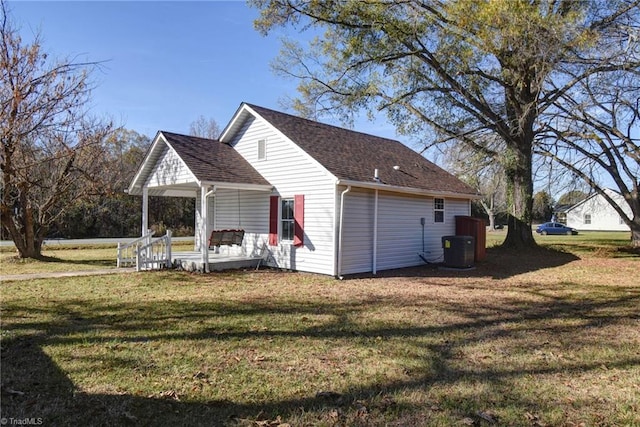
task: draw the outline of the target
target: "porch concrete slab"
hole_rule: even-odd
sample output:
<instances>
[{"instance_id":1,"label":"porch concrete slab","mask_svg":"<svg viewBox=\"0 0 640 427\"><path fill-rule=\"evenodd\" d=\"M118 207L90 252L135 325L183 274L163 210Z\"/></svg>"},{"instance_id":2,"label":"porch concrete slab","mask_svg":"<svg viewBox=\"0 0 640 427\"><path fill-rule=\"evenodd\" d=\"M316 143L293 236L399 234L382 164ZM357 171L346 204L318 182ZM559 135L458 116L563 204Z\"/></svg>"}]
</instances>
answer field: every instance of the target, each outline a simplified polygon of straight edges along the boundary
<instances>
[{"instance_id":1,"label":"porch concrete slab","mask_svg":"<svg viewBox=\"0 0 640 427\"><path fill-rule=\"evenodd\" d=\"M209 271L220 271L233 269L252 268L257 267L261 259L260 257L227 255L211 253L209 255ZM204 271L200 252L177 252L172 254L174 264L187 271Z\"/></svg>"}]
</instances>

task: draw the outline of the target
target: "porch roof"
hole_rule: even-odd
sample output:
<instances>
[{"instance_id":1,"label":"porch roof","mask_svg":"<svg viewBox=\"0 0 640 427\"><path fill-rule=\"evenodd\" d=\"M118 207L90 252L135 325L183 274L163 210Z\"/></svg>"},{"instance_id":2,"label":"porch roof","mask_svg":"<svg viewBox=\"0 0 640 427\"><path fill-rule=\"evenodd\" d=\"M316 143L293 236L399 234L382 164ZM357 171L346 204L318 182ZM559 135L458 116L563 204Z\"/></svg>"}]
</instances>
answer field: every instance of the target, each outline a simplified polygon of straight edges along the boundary
<instances>
[{"instance_id":1,"label":"porch roof","mask_svg":"<svg viewBox=\"0 0 640 427\"><path fill-rule=\"evenodd\" d=\"M133 195L141 195L143 187L148 184L149 179L156 169L158 162L162 161L163 157L167 150L173 150L191 176L190 180L179 182L169 179L167 184L154 186L149 189L149 195L183 196L195 194L196 190L203 185L217 185L221 187L247 189L270 190L271 186L233 147L215 140L185 135L164 131L159 131L141 166L131 183L128 192Z\"/></svg>"}]
</instances>

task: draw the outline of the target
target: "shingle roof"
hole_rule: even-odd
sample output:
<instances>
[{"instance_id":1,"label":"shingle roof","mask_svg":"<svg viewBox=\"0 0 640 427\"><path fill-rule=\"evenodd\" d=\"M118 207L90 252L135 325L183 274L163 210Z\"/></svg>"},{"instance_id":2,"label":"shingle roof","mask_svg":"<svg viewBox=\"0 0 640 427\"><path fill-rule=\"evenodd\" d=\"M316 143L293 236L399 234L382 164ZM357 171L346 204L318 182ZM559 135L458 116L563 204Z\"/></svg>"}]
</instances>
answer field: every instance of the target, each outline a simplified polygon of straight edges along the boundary
<instances>
[{"instance_id":1,"label":"shingle roof","mask_svg":"<svg viewBox=\"0 0 640 427\"><path fill-rule=\"evenodd\" d=\"M183 135L164 131L160 131L168 143L176 152L194 174L198 180L212 182L270 185L233 147L215 140Z\"/></svg>"},{"instance_id":2,"label":"shingle roof","mask_svg":"<svg viewBox=\"0 0 640 427\"><path fill-rule=\"evenodd\" d=\"M381 182L389 185L445 193L455 193L463 195L476 195L477 191L398 141L366 134L317 122L250 104L246 104L268 122L299 146L340 180L374 183L374 170L378 169ZM393 166L398 166L400 170L395 170Z\"/></svg>"}]
</instances>

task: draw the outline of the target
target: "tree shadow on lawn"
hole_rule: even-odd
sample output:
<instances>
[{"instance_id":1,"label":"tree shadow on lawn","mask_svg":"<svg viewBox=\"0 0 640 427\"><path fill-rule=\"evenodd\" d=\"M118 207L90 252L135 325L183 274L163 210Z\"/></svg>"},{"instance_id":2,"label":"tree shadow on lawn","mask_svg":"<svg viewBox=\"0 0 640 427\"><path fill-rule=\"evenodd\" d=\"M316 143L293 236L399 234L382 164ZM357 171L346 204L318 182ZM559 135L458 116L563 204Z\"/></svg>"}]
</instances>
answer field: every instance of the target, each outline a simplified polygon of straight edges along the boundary
<instances>
[{"instance_id":1,"label":"tree shadow on lawn","mask_svg":"<svg viewBox=\"0 0 640 427\"><path fill-rule=\"evenodd\" d=\"M428 425L430 415L445 415L448 422L473 420L473 425L501 424L494 414L495 422L483 423L482 413L492 414L502 405L514 408L522 415L522 425L547 425L525 422L529 414L543 414L553 410L553 406L513 388L510 379L526 376L568 374L602 370L602 364L596 361L570 367L522 370L489 369L480 372L450 368L449 361L455 357L455 345L447 344L428 348L437 358L432 362L438 374L419 375L413 379L382 384L354 384L346 393L322 392L311 392L309 397L251 403L240 403L227 400L215 400L203 402L182 402L177 395L166 393L165 397L138 396L115 392L111 394L87 393L77 389L67 376L36 343L12 342L3 362L2 417L15 420L36 419L36 423L44 425L71 426L84 425L116 426L141 425L210 426L253 425L275 426L306 413L304 425L311 423L336 426L407 425ZM447 401L432 401L430 407L400 402L394 399L393 394L415 391L427 394L431 387L460 382L480 382L489 383L494 392L479 393L467 399L463 396L450 396ZM625 369L640 365L640 357L607 364L607 369ZM578 412L591 402L577 402L572 408ZM496 402L495 392L508 394L503 402Z\"/></svg>"},{"instance_id":2,"label":"tree shadow on lawn","mask_svg":"<svg viewBox=\"0 0 640 427\"><path fill-rule=\"evenodd\" d=\"M443 264L430 264L422 266L380 271L374 276L369 273L365 274L346 275L346 279L357 279L367 277L380 277L386 278L393 277L488 277L495 279L504 279L525 273L562 266L581 259L579 257L571 253L551 248L542 247L516 252L500 247L494 247L486 249L486 258L475 264L474 268L470 269L441 268Z\"/></svg>"},{"instance_id":3,"label":"tree shadow on lawn","mask_svg":"<svg viewBox=\"0 0 640 427\"><path fill-rule=\"evenodd\" d=\"M116 267L115 257L110 258L86 259L71 260L57 257L44 255L37 259L25 259L21 258L17 255L13 256L7 256L2 259L2 262L15 263L29 263L38 262L56 264L62 264L81 265L103 267Z\"/></svg>"},{"instance_id":4,"label":"tree shadow on lawn","mask_svg":"<svg viewBox=\"0 0 640 427\"><path fill-rule=\"evenodd\" d=\"M459 321L424 325L362 325L356 318L372 309L390 304L375 298L346 303L321 302L314 304L251 302L224 303L170 302L158 309L153 302L99 305L95 300L79 301L46 308L40 312L55 320L9 324L7 333L19 332L15 338L4 339L2 345L2 417L20 419L28 417L42 418L45 425L232 425L237 423L255 425L254 420L295 419L303 414L317 423L328 425L428 424L430 415L461 421L468 416L480 425L479 410L509 408L521 414L551 413L554 409L554 399L535 399L531 392L513 387L520 379L537 376L582 374L607 368L623 370L640 366L640 356L619 356L612 349L609 360L562 360L555 364L465 366L460 364L460 353L477 344L500 346L505 351L535 351L538 344L533 340L529 349L523 348L512 335L523 334L557 336L565 340L570 337L574 346L610 346L610 342L598 341L597 334L584 333L637 320L640 292L636 289L623 289L596 300L547 299L536 303L524 298L508 303L489 301L462 306L452 302L446 309L458 315ZM125 342L180 340L190 341L268 339L283 337L294 339L320 338L329 340L356 337L412 340L410 357L416 362L409 367L405 379L379 382L357 382L339 393L317 393L323 390L310 390L308 396L243 404L225 399L200 402L182 401L174 394L135 395L114 390L113 394L86 393L76 387L62 369L43 351L43 347L61 344L92 345L105 342L105 337L93 333L83 337L81 333L98 330L106 324L124 334L117 340ZM200 322L222 316L240 315L258 319L280 313L302 315L323 314L332 315L332 320L321 326L290 325L290 330L218 329ZM454 386L475 383L488 385L472 396L452 395L435 402L430 410L419 404L396 402L393 396L416 392L427 396L433 387ZM148 331L165 329L167 320L186 316L189 328L149 336ZM572 409L579 412L598 400L597 395L593 401L573 402ZM122 363L114 352L104 361L115 366ZM12 312L10 308L3 317L11 319ZM32 336L20 335L35 330Z\"/></svg>"}]
</instances>

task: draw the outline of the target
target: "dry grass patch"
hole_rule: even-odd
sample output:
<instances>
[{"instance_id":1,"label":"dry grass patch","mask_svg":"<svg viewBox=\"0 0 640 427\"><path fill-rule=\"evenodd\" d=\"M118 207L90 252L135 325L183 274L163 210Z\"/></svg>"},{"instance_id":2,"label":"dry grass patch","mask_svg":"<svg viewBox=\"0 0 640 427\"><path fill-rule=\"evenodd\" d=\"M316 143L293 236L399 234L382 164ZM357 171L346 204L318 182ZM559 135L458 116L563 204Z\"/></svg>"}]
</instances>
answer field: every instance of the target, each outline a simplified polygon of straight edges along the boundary
<instances>
[{"instance_id":1,"label":"dry grass patch","mask_svg":"<svg viewBox=\"0 0 640 427\"><path fill-rule=\"evenodd\" d=\"M47 424L163 425L369 425L549 425L640 425L640 288L637 258L578 258L572 254L538 251L525 258L491 250L488 260L474 271L462 273L423 268L386 272L379 277L340 281L309 274L268 271L233 272L204 275L168 272L2 284L2 377L3 417L42 417Z\"/></svg>"}]
</instances>

